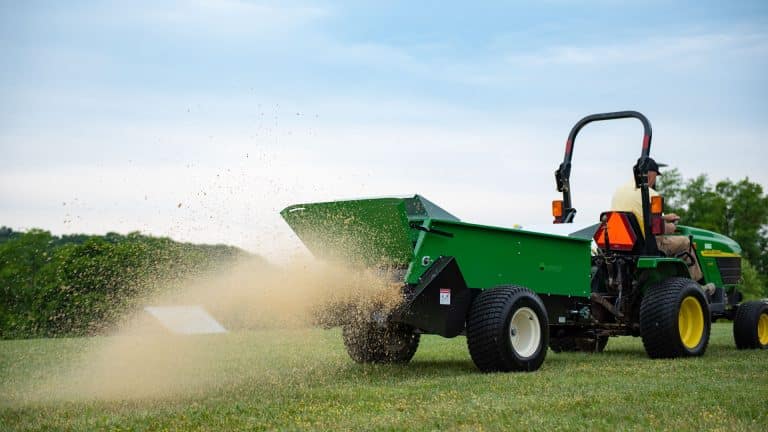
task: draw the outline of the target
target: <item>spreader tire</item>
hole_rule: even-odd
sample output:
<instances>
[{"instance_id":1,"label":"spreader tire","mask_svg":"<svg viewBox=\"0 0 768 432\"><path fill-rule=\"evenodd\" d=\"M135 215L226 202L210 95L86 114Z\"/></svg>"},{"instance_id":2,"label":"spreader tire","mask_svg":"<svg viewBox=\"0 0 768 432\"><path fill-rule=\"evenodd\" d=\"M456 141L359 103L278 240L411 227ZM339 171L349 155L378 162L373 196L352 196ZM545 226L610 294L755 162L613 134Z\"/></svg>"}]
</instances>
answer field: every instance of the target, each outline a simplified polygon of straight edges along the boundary
<instances>
[{"instance_id":1,"label":"spreader tire","mask_svg":"<svg viewBox=\"0 0 768 432\"><path fill-rule=\"evenodd\" d=\"M739 306L734 319L733 328L734 339L737 349L768 349L768 300L757 300L743 303Z\"/></svg>"},{"instance_id":2,"label":"spreader tire","mask_svg":"<svg viewBox=\"0 0 768 432\"><path fill-rule=\"evenodd\" d=\"M474 363L482 372L505 371L535 371L540 367L546 357L549 335L548 321L545 306L538 296L526 288L515 286L504 286L482 291L473 302L469 312L467 324L467 341L470 355Z\"/></svg>"},{"instance_id":3,"label":"spreader tire","mask_svg":"<svg viewBox=\"0 0 768 432\"><path fill-rule=\"evenodd\" d=\"M385 327L373 322L366 322L362 323L349 323L343 326L342 331L343 340L349 356L358 363L406 363L410 361L417 350L420 339L420 334L414 332L412 327L402 324L390 323Z\"/></svg>"},{"instance_id":4,"label":"spreader tire","mask_svg":"<svg viewBox=\"0 0 768 432\"><path fill-rule=\"evenodd\" d=\"M640 332L646 352L652 358L671 358L703 355L708 345L711 324L709 308L704 292L697 283L687 278L674 277L666 279L649 289L642 301L640 311Z\"/></svg>"},{"instance_id":5,"label":"spreader tire","mask_svg":"<svg viewBox=\"0 0 768 432\"><path fill-rule=\"evenodd\" d=\"M608 336L598 336L597 338L591 337L570 337L550 338L550 347L555 353L568 352L575 352L598 353L603 352L608 342Z\"/></svg>"}]
</instances>

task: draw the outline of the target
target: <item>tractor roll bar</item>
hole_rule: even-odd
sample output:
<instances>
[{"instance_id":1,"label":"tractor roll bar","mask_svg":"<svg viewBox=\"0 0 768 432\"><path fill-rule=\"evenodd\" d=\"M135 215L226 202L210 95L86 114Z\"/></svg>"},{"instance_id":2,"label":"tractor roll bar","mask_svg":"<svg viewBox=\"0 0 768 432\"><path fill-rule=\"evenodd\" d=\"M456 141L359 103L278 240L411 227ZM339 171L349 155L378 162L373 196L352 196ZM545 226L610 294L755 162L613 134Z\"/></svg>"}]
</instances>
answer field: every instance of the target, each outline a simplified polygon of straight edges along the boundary
<instances>
[{"instance_id":1,"label":"tractor roll bar","mask_svg":"<svg viewBox=\"0 0 768 432\"><path fill-rule=\"evenodd\" d=\"M583 127L592 122L629 118L636 118L643 124L644 134L641 155L633 169L636 186L641 189L641 195L643 203L643 213L645 224L644 230L647 238L651 238L650 213L650 202L647 178L647 167L651 144L652 134L652 128L648 119L642 114L636 111L621 111L588 115L577 122L570 131L566 144L564 159L555 173L556 182L558 191L563 193L563 210L562 223L568 223L572 222L576 212L572 205L570 183L571 164L573 149L576 137Z\"/></svg>"}]
</instances>

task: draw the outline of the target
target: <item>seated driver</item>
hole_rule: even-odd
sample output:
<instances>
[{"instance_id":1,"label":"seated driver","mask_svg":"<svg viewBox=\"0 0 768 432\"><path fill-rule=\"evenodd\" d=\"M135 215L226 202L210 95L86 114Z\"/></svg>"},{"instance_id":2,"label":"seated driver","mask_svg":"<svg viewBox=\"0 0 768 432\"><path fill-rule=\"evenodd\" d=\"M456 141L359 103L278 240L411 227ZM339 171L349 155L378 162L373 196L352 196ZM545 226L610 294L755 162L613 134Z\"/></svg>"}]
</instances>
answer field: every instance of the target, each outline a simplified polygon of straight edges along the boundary
<instances>
[{"instance_id":1,"label":"seated driver","mask_svg":"<svg viewBox=\"0 0 768 432\"><path fill-rule=\"evenodd\" d=\"M641 192L636 186L633 178L631 181L619 187L614 193L611 206L613 211L631 211L636 217L642 230L644 226ZM690 241L687 236L677 235L656 235L657 248L667 256L674 257L691 249ZM655 185L657 176L661 176L658 165L655 160L648 158L648 172L649 198L660 195L653 189ZM662 215L665 225L665 234L671 234L675 232L677 223L681 217L673 213ZM688 267L693 280L701 282L703 275L695 253L690 253L694 264ZM709 283L701 287L710 295L714 292L715 287L713 283Z\"/></svg>"}]
</instances>

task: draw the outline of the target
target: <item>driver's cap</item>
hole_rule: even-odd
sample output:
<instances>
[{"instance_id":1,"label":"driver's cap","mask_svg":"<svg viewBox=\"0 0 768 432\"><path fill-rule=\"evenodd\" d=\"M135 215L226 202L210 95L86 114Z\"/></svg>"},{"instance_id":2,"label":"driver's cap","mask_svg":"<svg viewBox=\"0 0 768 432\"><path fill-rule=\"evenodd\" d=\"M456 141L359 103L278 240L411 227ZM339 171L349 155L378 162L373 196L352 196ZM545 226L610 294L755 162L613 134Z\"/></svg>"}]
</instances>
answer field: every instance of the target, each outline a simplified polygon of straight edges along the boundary
<instances>
[{"instance_id":1,"label":"driver's cap","mask_svg":"<svg viewBox=\"0 0 768 432\"><path fill-rule=\"evenodd\" d=\"M657 173L657 175L661 176L662 174L660 171L660 167L666 167L667 165L662 163L658 163L652 158L648 158L647 161L647 170L648 172L653 171Z\"/></svg>"}]
</instances>

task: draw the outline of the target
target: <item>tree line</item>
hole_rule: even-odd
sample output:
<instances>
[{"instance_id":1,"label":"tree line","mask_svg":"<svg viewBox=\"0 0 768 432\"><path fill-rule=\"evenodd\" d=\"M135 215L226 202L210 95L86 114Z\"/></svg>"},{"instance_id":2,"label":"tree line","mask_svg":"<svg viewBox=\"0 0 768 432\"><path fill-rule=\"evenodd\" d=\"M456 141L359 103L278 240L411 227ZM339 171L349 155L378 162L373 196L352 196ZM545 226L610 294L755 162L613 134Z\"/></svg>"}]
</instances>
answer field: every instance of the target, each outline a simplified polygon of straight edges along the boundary
<instances>
[{"instance_id":1,"label":"tree line","mask_svg":"<svg viewBox=\"0 0 768 432\"><path fill-rule=\"evenodd\" d=\"M222 263L231 262L247 253L238 248L222 245L197 245L134 233L126 234L86 235L82 234L57 236L40 229L19 232L3 226L0 230L0 339L92 335L110 328L127 310L140 305L140 299L153 294L162 286L212 270Z\"/></svg>"}]
</instances>

